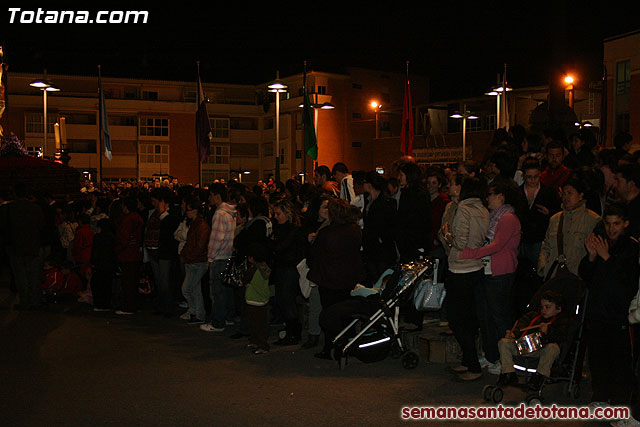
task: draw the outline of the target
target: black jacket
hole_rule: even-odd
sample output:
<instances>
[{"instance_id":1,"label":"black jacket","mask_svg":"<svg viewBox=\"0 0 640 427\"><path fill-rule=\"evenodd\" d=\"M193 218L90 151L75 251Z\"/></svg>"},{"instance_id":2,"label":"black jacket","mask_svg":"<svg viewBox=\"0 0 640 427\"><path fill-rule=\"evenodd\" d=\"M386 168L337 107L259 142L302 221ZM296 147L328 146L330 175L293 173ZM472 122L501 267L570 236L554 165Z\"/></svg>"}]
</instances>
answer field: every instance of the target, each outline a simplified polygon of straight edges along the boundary
<instances>
[{"instance_id":1,"label":"black jacket","mask_svg":"<svg viewBox=\"0 0 640 427\"><path fill-rule=\"evenodd\" d=\"M101 232L94 235L91 256L91 261L96 273L103 274L111 274L115 273L117 266L117 260L115 250L115 236L111 233L102 230Z\"/></svg>"},{"instance_id":2,"label":"black jacket","mask_svg":"<svg viewBox=\"0 0 640 427\"><path fill-rule=\"evenodd\" d=\"M396 259L395 241L393 228L392 225L396 223L397 212L396 205L396 201L381 193L368 207L365 207L363 219L364 225L362 232L362 243L365 259L376 262L381 261L383 262L394 263Z\"/></svg>"},{"instance_id":3,"label":"black jacket","mask_svg":"<svg viewBox=\"0 0 640 427\"><path fill-rule=\"evenodd\" d=\"M589 289L588 305L586 314L589 319L609 324L624 326L628 324L627 318L629 305L638 290L638 282L640 274L640 267L638 263L639 248L638 243L626 235L622 235L609 249L610 257L606 262L599 256L591 263L588 254L583 258L579 266L579 275L585 282Z\"/></svg>"},{"instance_id":4,"label":"black jacket","mask_svg":"<svg viewBox=\"0 0 640 427\"><path fill-rule=\"evenodd\" d=\"M281 225L276 223L273 227L274 242L273 245L273 269L286 268L295 268L299 262L303 259L305 246L300 227L290 222Z\"/></svg>"},{"instance_id":5,"label":"black jacket","mask_svg":"<svg viewBox=\"0 0 640 427\"><path fill-rule=\"evenodd\" d=\"M523 184L520 188L521 195L524 199L525 206L527 206L522 223L522 230L521 243L537 243L543 241L548 227L550 218L560 210L560 202L553 188L542 185L530 208L528 206L528 201L526 197L526 191ZM546 207L549 211L549 215L545 215L537 209L536 204Z\"/></svg>"},{"instance_id":6,"label":"black jacket","mask_svg":"<svg viewBox=\"0 0 640 427\"><path fill-rule=\"evenodd\" d=\"M398 209L396 232L396 243L402 262L409 261L417 258L420 253L417 249L424 248L424 254L428 253L431 248L432 243L430 238L431 234L432 222L431 204L429 194L420 188L414 187L402 188Z\"/></svg>"}]
</instances>

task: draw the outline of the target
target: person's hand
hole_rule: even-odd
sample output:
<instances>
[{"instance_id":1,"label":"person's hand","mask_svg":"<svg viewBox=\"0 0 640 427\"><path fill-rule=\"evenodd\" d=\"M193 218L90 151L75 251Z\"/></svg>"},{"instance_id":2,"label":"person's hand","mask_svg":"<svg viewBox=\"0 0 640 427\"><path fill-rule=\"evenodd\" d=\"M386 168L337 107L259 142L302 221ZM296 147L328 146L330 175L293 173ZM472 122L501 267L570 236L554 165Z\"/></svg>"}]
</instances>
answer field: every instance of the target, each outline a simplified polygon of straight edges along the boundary
<instances>
[{"instance_id":1,"label":"person's hand","mask_svg":"<svg viewBox=\"0 0 640 427\"><path fill-rule=\"evenodd\" d=\"M541 327L540 325L539 329L542 334L547 334L548 330L548 325L546 324L541 324Z\"/></svg>"},{"instance_id":2,"label":"person's hand","mask_svg":"<svg viewBox=\"0 0 640 427\"><path fill-rule=\"evenodd\" d=\"M443 235L446 242L450 245L453 240L453 237L451 232L451 228L450 224L447 222L442 226L441 230L442 234Z\"/></svg>"},{"instance_id":3,"label":"person's hand","mask_svg":"<svg viewBox=\"0 0 640 427\"><path fill-rule=\"evenodd\" d=\"M540 204L535 204L535 206L539 212L546 216L548 216L550 213L549 209L544 206Z\"/></svg>"},{"instance_id":4,"label":"person's hand","mask_svg":"<svg viewBox=\"0 0 640 427\"><path fill-rule=\"evenodd\" d=\"M314 241L317 235L317 233L310 233L308 236L308 242L311 243Z\"/></svg>"},{"instance_id":5,"label":"person's hand","mask_svg":"<svg viewBox=\"0 0 640 427\"><path fill-rule=\"evenodd\" d=\"M594 240L594 243L597 254L604 260L606 261L608 260L610 256L609 251L609 245L607 240L601 236L596 236Z\"/></svg>"},{"instance_id":6,"label":"person's hand","mask_svg":"<svg viewBox=\"0 0 640 427\"><path fill-rule=\"evenodd\" d=\"M585 240L585 246L589 255L589 259L590 261L594 261L597 254L597 252L596 247L594 241L596 237L592 232Z\"/></svg>"}]
</instances>

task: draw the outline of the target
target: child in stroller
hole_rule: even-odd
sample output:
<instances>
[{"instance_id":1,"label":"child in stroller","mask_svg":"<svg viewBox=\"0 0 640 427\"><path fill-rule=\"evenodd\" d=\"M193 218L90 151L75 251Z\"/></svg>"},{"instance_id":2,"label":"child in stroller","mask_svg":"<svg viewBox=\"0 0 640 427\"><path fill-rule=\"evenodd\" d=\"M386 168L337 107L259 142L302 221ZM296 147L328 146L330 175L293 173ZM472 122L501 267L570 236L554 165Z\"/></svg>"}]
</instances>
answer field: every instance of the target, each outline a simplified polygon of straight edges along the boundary
<instances>
[{"instance_id":1,"label":"child in stroller","mask_svg":"<svg viewBox=\"0 0 640 427\"><path fill-rule=\"evenodd\" d=\"M528 354L539 357L536 373L530 379L528 386L530 391L538 392L546 379L550 377L552 365L560 354L560 347L567 339L569 323L568 316L563 315L562 310L563 306L562 297L558 292L547 290L540 297L540 312L532 311L522 316L516 323L513 329L507 331L505 336L498 344L500 355L502 370L498 380L497 386L505 386L517 384L518 380L515 371L513 357L520 354Z\"/></svg>"}]
</instances>

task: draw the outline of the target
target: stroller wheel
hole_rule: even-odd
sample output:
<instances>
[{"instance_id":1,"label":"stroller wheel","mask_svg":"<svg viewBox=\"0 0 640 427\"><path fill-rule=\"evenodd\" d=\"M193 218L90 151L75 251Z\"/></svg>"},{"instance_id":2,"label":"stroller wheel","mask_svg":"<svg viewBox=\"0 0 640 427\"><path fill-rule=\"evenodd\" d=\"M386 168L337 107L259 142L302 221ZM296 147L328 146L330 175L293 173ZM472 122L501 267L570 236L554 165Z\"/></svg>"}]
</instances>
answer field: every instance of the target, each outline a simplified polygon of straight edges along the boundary
<instances>
[{"instance_id":1,"label":"stroller wheel","mask_svg":"<svg viewBox=\"0 0 640 427\"><path fill-rule=\"evenodd\" d=\"M416 352L412 351L407 351L402 357L402 366L406 369L413 369L417 367L419 362L419 356Z\"/></svg>"},{"instance_id":2,"label":"stroller wheel","mask_svg":"<svg viewBox=\"0 0 640 427\"><path fill-rule=\"evenodd\" d=\"M397 346L397 344L394 344L391 349L390 354L391 358L396 359L398 359L403 356L405 350Z\"/></svg>"},{"instance_id":3,"label":"stroller wheel","mask_svg":"<svg viewBox=\"0 0 640 427\"><path fill-rule=\"evenodd\" d=\"M532 394L527 396L526 401L526 405L531 407L534 406L538 405L542 405L543 402L542 397L537 394Z\"/></svg>"},{"instance_id":4,"label":"stroller wheel","mask_svg":"<svg viewBox=\"0 0 640 427\"><path fill-rule=\"evenodd\" d=\"M491 401L495 404L497 404L501 402L503 398L504 394L503 390L501 388L497 387L492 391L491 396Z\"/></svg>"},{"instance_id":5,"label":"stroller wheel","mask_svg":"<svg viewBox=\"0 0 640 427\"><path fill-rule=\"evenodd\" d=\"M489 385L485 385L482 391L482 395L484 399L484 400L488 401L492 399L491 398L493 392L496 387L492 385L488 384Z\"/></svg>"}]
</instances>

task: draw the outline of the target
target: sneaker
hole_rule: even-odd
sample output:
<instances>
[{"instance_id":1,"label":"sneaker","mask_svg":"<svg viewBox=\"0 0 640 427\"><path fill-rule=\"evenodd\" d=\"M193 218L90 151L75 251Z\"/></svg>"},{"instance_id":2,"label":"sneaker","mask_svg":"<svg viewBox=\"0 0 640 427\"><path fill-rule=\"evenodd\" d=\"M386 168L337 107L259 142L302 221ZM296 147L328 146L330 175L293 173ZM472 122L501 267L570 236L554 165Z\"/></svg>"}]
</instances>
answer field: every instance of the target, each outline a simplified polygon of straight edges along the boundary
<instances>
[{"instance_id":1,"label":"sneaker","mask_svg":"<svg viewBox=\"0 0 640 427\"><path fill-rule=\"evenodd\" d=\"M484 356L483 356L478 359L481 367L483 370L493 364L487 360Z\"/></svg>"},{"instance_id":2,"label":"sneaker","mask_svg":"<svg viewBox=\"0 0 640 427\"><path fill-rule=\"evenodd\" d=\"M254 350L258 348L259 347L255 344L251 343L247 345L247 348L251 350Z\"/></svg>"},{"instance_id":3,"label":"sneaker","mask_svg":"<svg viewBox=\"0 0 640 427\"><path fill-rule=\"evenodd\" d=\"M185 320L190 320L192 315L188 312L183 313L185 314L180 315L180 319Z\"/></svg>"},{"instance_id":4,"label":"sneaker","mask_svg":"<svg viewBox=\"0 0 640 427\"><path fill-rule=\"evenodd\" d=\"M114 312L116 313L114 314L119 315L129 315L133 314L132 312L128 312L120 310L118 310Z\"/></svg>"},{"instance_id":5,"label":"sneaker","mask_svg":"<svg viewBox=\"0 0 640 427\"><path fill-rule=\"evenodd\" d=\"M500 361L496 361L498 362L491 364L487 366L487 372L494 375L500 375L502 366Z\"/></svg>"},{"instance_id":6,"label":"sneaker","mask_svg":"<svg viewBox=\"0 0 640 427\"><path fill-rule=\"evenodd\" d=\"M631 416L627 419L622 419L615 421L613 421L609 424L614 427L636 427L640 426L640 422L633 417Z\"/></svg>"},{"instance_id":7,"label":"sneaker","mask_svg":"<svg viewBox=\"0 0 640 427\"><path fill-rule=\"evenodd\" d=\"M269 352L269 350L261 349L263 348L258 348L253 351L253 354L257 355L260 354L264 354Z\"/></svg>"},{"instance_id":8,"label":"sneaker","mask_svg":"<svg viewBox=\"0 0 640 427\"><path fill-rule=\"evenodd\" d=\"M217 328L210 324L201 324L200 327L201 330L207 332L221 332L225 330L225 328Z\"/></svg>"},{"instance_id":9,"label":"sneaker","mask_svg":"<svg viewBox=\"0 0 640 427\"><path fill-rule=\"evenodd\" d=\"M109 309L103 308L99 308L95 307L93 309L94 312L107 312L111 310Z\"/></svg>"},{"instance_id":10,"label":"sneaker","mask_svg":"<svg viewBox=\"0 0 640 427\"><path fill-rule=\"evenodd\" d=\"M202 324L206 323L204 321L199 319L194 315L190 315L190 317L188 321L188 324Z\"/></svg>"},{"instance_id":11,"label":"sneaker","mask_svg":"<svg viewBox=\"0 0 640 427\"><path fill-rule=\"evenodd\" d=\"M188 303L185 301L183 301L178 304L179 309L180 308L184 308L185 309L189 308Z\"/></svg>"}]
</instances>

